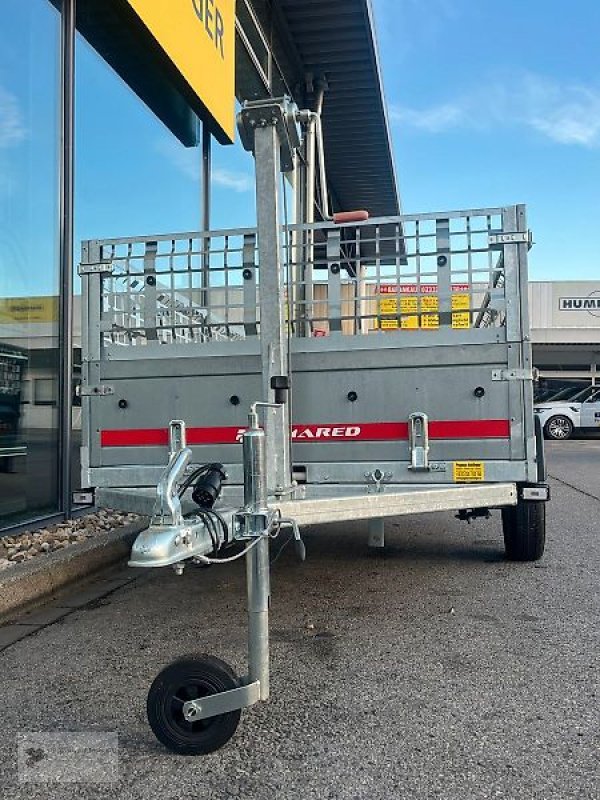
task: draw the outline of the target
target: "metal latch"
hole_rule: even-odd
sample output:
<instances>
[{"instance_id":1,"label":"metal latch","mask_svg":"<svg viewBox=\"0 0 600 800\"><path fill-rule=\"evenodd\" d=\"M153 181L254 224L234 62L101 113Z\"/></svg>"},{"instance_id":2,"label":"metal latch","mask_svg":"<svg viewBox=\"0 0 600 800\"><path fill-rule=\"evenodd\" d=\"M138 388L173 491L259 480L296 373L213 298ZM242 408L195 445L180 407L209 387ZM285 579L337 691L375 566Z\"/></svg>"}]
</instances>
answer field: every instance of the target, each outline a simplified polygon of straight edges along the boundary
<instances>
[{"instance_id":1,"label":"metal latch","mask_svg":"<svg viewBox=\"0 0 600 800\"><path fill-rule=\"evenodd\" d=\"M85 386L81 385L77 386L75 392L77 397L98 396L106 396L114 394L114 387L102 384L95 386Z\"/></svg>"},{"instance_id":2,"label":"metal latch","mask_svg":"<svg viewBox=\"0 0 600 800\"><path fill-rule=\"evenodd\" d=\"M530 369L497 369L493 370L491 375L492 381L533 381L538 379L539 371L535 368Z\"/></svg>"},{"instance_id":3,"label":"metal latch","mask_svg":"<svg viewBox=\"0 0 600 800\"><path fill-rule=\"evenodd\" d=\"M488 247L497 247L509 244L526 244L531 246L533 241L532 232L529 230L522 232L506 232L488 235Z\"/></svg>"},{"instance_id":4,"label":"metal latch","mask_svg":"<svg viewBox=\"0 0 600 800\"><path fill-rule=\"evenodd\" d=\"M419 412L409 415L409 445L411 452L411 462L409 469L417 471L427 471L430 469L428 460L429 452L428 418L426 414Z\"/></svg>"},{"instance_id":5,"label":"metal latch","mask_svg":"<svg viewBox=\"0 0 600 800\"><path fill-rule=\"evenodd\" d=\"M187 447L187 441L186 424L184 420L172 420L169 424L169 458Z\"/></svg>"},{"instance_id":6,"label":"metal latch","mask_svg":"<svg viewBox=\"0 0 600 800\"><path fill-rule=\"evenodd\" d=\"M91 274L112 274L113 268L112 261L102 261L95 263L80 263L78 266L78 272L79 276Z\"/></svg>"}]
</instances>

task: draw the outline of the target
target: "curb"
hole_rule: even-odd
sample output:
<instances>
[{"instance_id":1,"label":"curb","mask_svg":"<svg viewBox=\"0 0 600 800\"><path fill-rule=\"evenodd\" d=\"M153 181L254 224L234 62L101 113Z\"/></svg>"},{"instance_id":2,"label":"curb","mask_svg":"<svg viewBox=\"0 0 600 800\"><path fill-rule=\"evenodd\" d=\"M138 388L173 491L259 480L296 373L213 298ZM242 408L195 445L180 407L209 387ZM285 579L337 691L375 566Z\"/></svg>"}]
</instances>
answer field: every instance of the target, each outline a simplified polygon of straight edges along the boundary
<instances>
[{"instance_id":1,"label":"curb","mask_svg":"<svg viewBox=\"0 0 600 800\"><path fill-rule=\"evenodd\" d=\"M18 565L0 573L0 624L10 614L27 606L38 603L50 597L65 587L106 567L125 559L128 555L133 541L138 533L148 525L148 520L142 520L121 528L98 535L85 542L75 544L55 552L35 557L31 561Z\"/></svg>"}]
</instances>

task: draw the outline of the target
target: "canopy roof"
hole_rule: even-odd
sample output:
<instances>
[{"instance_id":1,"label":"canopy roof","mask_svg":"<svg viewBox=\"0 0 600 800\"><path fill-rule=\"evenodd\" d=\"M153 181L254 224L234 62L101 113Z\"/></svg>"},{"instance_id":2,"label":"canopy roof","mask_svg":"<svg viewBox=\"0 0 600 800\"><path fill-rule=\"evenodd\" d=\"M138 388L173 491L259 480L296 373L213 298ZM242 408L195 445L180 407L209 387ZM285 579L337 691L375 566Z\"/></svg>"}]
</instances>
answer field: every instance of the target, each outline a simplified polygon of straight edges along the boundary
<instances>
[{"instance_id":1,"label":"canopy roof","mask_svg":"<svg viewBox=\"0 0 600 800\"><path fill-rule=\"evenodd\" d=\"M324 99L322 116L328 178L338 210L367 209L374 217L399 214L400 207L390 133L382 80L371 0L277 0L304 71L327 79L328 87Z\"/></svg>"},{"instance_id":2,"label":"canopy roof","mask_svg":"<svg viewBox=\"0 0 600 800\"><path fill-rule=\"evenodd\" d=\"M394 215L401 212L377 46L371 0L237 0L238 40L236 62L236 93L239 100L288 93L301 105L305 104L311 79L325 78L328 86L324 99L322 117L328 180L335 210L367 209L372 216ZM189 91L172 69L125 0L79 0L77 7L77 25L80 32L183 143L189 146L198 143L198 121Z\"/></svg>"}]
</instances>

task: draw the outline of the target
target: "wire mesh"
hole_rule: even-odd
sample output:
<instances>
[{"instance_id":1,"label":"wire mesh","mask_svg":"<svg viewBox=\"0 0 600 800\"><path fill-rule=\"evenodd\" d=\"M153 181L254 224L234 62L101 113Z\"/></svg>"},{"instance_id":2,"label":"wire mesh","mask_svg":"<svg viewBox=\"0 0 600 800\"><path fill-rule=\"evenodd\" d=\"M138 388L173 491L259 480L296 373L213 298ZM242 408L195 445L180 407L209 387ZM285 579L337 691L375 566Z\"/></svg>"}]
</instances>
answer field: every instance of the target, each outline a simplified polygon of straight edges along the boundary
<instances>
[{"instance_id":1,"label":"wire mesh","mask_svg":"<svg viewBox=\"0 0 600 800\"><path fill-rule=\"evenodd\" d=\"M503 248L490 244L490 236L503 232L501 208L483 211L436 215L403 216L340 226L328 223L281 228L282 280L286 323L291 336L310 337L385 334L407 335L415 331L447 330L452 331L505 326L506 312ZM256 230L248 229L105 241L99 243L101 260L110 262L112 271L101 279L101 328L104 345L179 344L236 341L260 334L259 290L260 286Z\"/></svg>"}]
</instances>

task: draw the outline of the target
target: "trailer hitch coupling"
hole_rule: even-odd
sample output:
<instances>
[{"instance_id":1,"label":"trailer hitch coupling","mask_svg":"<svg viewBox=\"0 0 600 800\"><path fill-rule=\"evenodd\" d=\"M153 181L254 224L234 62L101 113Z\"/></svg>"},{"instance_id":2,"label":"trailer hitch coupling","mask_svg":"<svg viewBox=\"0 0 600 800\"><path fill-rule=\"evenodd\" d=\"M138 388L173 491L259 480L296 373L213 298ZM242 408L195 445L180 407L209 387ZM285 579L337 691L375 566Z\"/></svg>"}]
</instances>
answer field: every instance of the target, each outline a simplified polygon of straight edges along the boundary
<instances>
[{"instance_id":1,"label":"trailer hitch coupling","mask_svg":"<svg viewBox=\"0 0 600 800\"><path fill-rule=\"evenodd\" d=\"M135 567L161 567L175 565L180 575L184 566L180 562L209 554L219 549L225 541L224 529L217 526L210 528L205 517L200 510L197 516L184 518L181 503L181 483L193 451L186 446L186 430L184 421L176 420L169 424L169 462L157 485L157 496L149 527L138 535L132 547L129 565ZM207 470L203 476L204 482L198 491L198 484L193 491L208 504L217 497L220 490L220 481L225 475L218 465L209 465L214 468ZM231 516L231 511L223 524L230 528Z\"/></svg>"}]
</instances>

